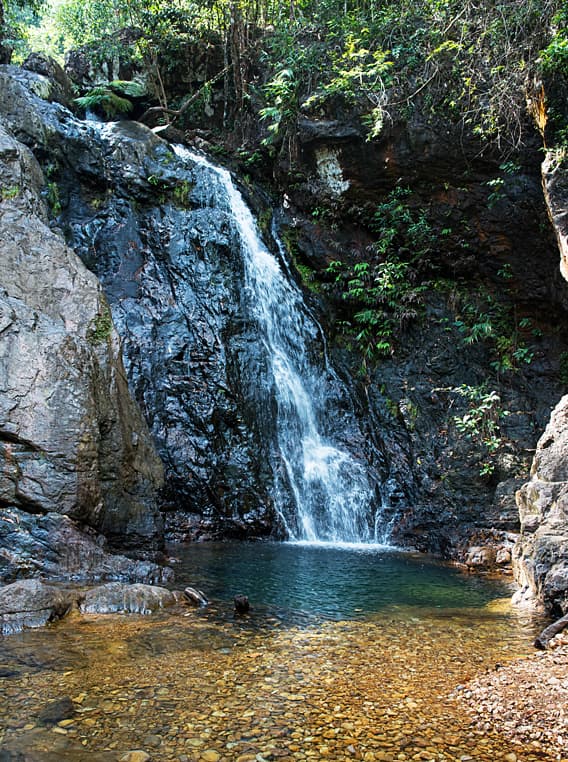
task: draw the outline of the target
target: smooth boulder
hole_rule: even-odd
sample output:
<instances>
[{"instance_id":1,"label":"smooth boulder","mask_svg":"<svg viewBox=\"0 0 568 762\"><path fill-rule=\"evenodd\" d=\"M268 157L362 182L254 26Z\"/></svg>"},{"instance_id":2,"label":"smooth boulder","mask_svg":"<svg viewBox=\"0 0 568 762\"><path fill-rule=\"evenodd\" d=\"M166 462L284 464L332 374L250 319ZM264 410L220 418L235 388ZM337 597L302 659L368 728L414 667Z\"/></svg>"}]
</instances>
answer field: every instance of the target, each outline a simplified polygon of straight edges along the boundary
<instances>
[{"instance_id":1,"label":"smooth boulder","mask_svg":"<svg viewBox=\"0 0 568 762\"><path fill-rule=\"evenodd\" d=\"M123 613L150 614L166 607L174 605L178 600L178 596L173 592L162 587L139 584L128 585L119 583L109 583L96 587L86 592L80 606L80 610L84 613L104 614L111 613Z\"/></svg>"},{"instance_id":2,"label":"smooth boulder","mask_svg":"<svg viewBox=\"0 0 568 762\"><path fill-rule=\"evenodd\" d=\"M14 634L25 628L34 628L43 626L64 616L77 604L80 594L52 585L46 584L36 579L28 579L15 582L0 589L0 634L5 635Z\"/></svg>"}]
</instances>

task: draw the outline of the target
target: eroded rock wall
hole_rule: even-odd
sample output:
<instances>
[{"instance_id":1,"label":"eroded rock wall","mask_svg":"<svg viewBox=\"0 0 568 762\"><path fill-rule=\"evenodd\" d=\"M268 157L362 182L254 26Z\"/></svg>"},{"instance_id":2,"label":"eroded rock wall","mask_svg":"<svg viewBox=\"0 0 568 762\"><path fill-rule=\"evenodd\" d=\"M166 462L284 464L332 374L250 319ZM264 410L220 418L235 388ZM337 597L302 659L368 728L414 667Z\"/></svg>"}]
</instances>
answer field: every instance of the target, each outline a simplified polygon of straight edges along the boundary
<instances>
[{"instance_id":1,"label":"eroded rock wall","mask_svg":"<svg viewBox=\"0 0 568 762\"><path fill-rule=\"evenodd\" d=\"M553 411L547 428L538 443L531 470L531 479L517 492L517 501L521 522L521 535L515 547L514 560L515 577L520 586L518 599L542 605L550 613L559 615L568 613L568 396L564 396ZM560 256L560 272L568 281L568 174L565 148L549 150L542 166L543 185L549 214L557 239Z\"/></svg>"},{"instance_id":2,"label":"eroded rock wall","mask_svg":"<svg viewBox=\"0 0 568 762\"><path fill-rule=\"evenodd\" d=\"M148 573L160 576L156 568L144 568L123 558L115 568L105 548L118 549L136 554L160 551L163 541L161 520L155 495L162 481L162 467L151 442L146 425L129 394L122 362L120 341L111 321L108 303L96 278L65 244L60 233L50 227L43 196L47 184L32 152L12 135L19 102L21 116L38 135L46 130L37 113L27 108L28 98L7 71L0 71L0 172L3 180L0 211L0 500L2 525L0 533L0 574L5 580L40 573L88 576L142 578ZM28 552L33 545L40 547L47 541L51 547L43 553ZM82 527L90 528L82 559ZM47 81L35 74L37 87L49 88Z\"/></svg>"},{"instance_id":3,"label":"eroded rock wall","mask_svg":"<svg viewBox=\"0 0 568 762\"><path fill-rule=\"evenodd\" d=\"M566 285L558 274L553 237L545 232L546 218L534 150L511 178L500 176L497 157L474 157L474 146L464 147L419 121L404 128L392 127L372 146L349 118L334 122L320 118L300 122L301 180L289 187L282 229L293 239L296 262L318 276L339 256L354 263L366 257L372 238L360 215L373 215L374 205L398 185L410 186L416 207L427 206L435 220L436 245L427 264L434 272L421 316L402 335L395 352L360 374L358 354L344 341L331 339L329 351L352 392L367 439L368 459L379 483L385 518L400 543L465 559L468 545L496 544L489 556L506 559L520 525L513 494L527 478L532 449L560 392L558 361L566 345L559 327L566 319ZM26 143L50 172L50 188L56 195L58 222L89 269L99 275L123 342L128 380L150 426L167 471L161 506L167 509L170 527L179 537L208 532L239 537L271 533L276 520L270 499L274 437L273 401L257 392L268 370L254 327L241 310L242 266L225 212L207 206L207 192L190 166L181 170L170 147L141 125L126 122L96 129L49 100L49 83L37 74L21 73L17 84L6 70L0 110L13 133ZM467 288L472 299L482 287L486 297L502 297L519 340L531 340L532 361L502 376L489 369L498 357L482 342L465 343L455 296ZM469 410L454 390L462 384L497 390L509 415L500 419L502 443L491 474L479 473L486 454L481 444L459 433L454 420ZM320 294L312 294L312 307L333 335L333 314L342 308ZM104 300L92 333L91 340L104 333ZM501 183L498 196L488 207L488 197L497 174ZM320 200L328 217L318 218ZM532 327L519 331L521 317Z\"/></svg>"},{"instance_id":4,"label":"eroded rock wall","mask_svg":"<svg viewBox=\"0 0 568 762\"><path fill-rule=\"evenodd\" d=\"M243 311L243 265L234 231L226 211L209 204L211 191L190 167L183 168L169 145L140 124L126 121L106 126L83 122L56 103L48 103L45 81L39 75L7 69L0 109L13 130L52 172L49 182L58 195L57 215L74 250L101 282L123 344L126 372L131 388L147 420L166 470L161 500L172 536L183 537L212 532L236 536L267 534L273 529L274 516L269 492L272 476L269 453L274 441L272 401L268 392L259 393L258 379L269 373L255 327Z\"/></svg>"},{"instance_id":5,"label":"eroded rock wall","mask_svg":"<svg viewBox=\"0 0 568 762\"><path fill-rule=\"evenodd\" d=\"M559 615L568 613L568 396L564 396L553 412L550 421L538 444L531 471L531 479L517 492L517 500L521 521L521 537L515 549L515 568L517 580L521 587L518 599L532 599L543 603L549 612Z\"/></svg>"},{"instance_id":6,"label":"eroded rock wall","mask_svg":"<svg viewBox=\"0 0 568 762\"><path fill-rule=\"evenodd\" d=\"M483 554L467 550L490 546L486 556L507 568L512 550L520 525L514 494L528 478L534 448L562 391L562 359L567 349L564 330L568 313L568 290L558 270L558 255L541 187L539 137L535 130L524 149L508 165L498 153L470 134L457 134L456 126L430 114L418 101L405 119L394 116L377 137L368 141L356 110L334 101L329 109L303 115L298 119L297 152L292 173L287 156L280 158L275 172L287 197L288 211L282 227L314 305L330 335L330 350L357 392L370 437L384 454L382 495L395 542L439 553L476 565ZM407 273L422 289L402 330L395 326L391 349L361 369L362 359L356 352L358 326L345 293L337 295L328 267L334 259L353 265L384 261L375 243L394 234L390 255L412 264ZM493 413L498 435L493 453L487 450L482 432L460 431L456 422L474 411L458 390L464 386L481 394L493 392L499 400ZM429 251L419 252L411 237L398 235L410 223L383 216L384 235L374 216L378 206L400 191L399 202L416 219L423 213L433 235ZM508 343L517 354L507 366L500 348ZM351 334L340 328L343 320L352 321ZM486 337L471 333L485 323Z\"/></svg>"},{"instance_id":7,"label":"eroded rock wall","mask_svg":"<svg viewBox=\"0 0 568 762\"><path fill-rule=\"evenodd\" d=\"M560 267L563 277L568 281L568 149L564 147L547 151L542 167L543 185L550 218L557 238L560 255Z\"/></svg>"}]
</instances>

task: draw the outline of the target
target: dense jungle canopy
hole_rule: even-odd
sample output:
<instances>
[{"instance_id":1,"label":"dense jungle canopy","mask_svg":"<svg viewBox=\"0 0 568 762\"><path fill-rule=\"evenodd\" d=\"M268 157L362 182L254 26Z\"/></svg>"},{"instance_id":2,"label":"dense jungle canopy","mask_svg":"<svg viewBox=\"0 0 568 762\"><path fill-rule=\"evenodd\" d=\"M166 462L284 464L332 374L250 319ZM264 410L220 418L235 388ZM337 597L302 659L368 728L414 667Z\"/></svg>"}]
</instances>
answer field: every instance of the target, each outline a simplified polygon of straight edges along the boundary
<instances>
[{"instance_id":1,"label":"dense jungle canopy","mask_svg":"<svg viewBox=\"0 0 568 762\"><path fill-rule=\"evenodd\" d=\"M154 103L174 111L207 97L207 86L199 93L171 94L164 85L164 73L178 65L180 49L196 43L221 45L224 51L223 70L210 73L225 78L226 122L242 119L242 114L251 109L265 122L267 144L286 142L288 125L292 124L300 109L319 107L339 97L345 102L355 102L364 113L370 139L380 132L385 121L410 110L418 97L434 115L441 114L507 154L519 147L524 139L527 105L541 128L553 131L560 142L568 140L562 101L555 92L568 75L568 4L563 0L458 0L404 0L395 3L382 0L240 0L170 1L119 0L4 0L0 5L4 59L23 60L32 49L47 53L62 61L70 49L87 45L94 61L115 56L131 59L137 72L143 71ZM129 109L129 100L120 97L136 94L135 85L128 92L116 93L109 110ZM126 42L118 30L131 30ZM545 95L542 79L552 82Z\"/></svg>"}]
</instances>

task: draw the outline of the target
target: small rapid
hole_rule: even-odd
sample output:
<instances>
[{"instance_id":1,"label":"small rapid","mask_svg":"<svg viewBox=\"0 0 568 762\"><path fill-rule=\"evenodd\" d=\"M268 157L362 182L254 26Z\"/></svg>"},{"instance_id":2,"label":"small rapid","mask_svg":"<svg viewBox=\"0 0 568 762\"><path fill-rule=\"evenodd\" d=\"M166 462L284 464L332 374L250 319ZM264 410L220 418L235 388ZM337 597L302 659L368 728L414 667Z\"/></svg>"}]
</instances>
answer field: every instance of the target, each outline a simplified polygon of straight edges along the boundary
<instances>
[{"instance_id":1,"label":"small rapid","mask_svg":"<svg viewBox=\"0 0 568 762\"><path fill-rule=\"evenodd\" d=\"M275 480L275 507L291 540L315 542L384 543L387 539L385 530L376 519L375 494L368 477L366 462L355 457L326 433L326 418L336 414L328 403L330 378L338 379L327 365L325 347L322 348L323 364L312 362L307 342L321 341L321 330L305 305L301 291L283 270L277 258L263 242L253 216L227 170L214 165L202 156L179 145L175 150L180 159L196 164L205 170L206 179L199 181L194 193L199 194L201 203L220 209L227 214L240 241L245 274L245 297L248 301L251 316L256 322L266 353L273 382L272 393L277 403L276 424L279 455L278 462L272 464Z\"/></svg>"}]
</instances>

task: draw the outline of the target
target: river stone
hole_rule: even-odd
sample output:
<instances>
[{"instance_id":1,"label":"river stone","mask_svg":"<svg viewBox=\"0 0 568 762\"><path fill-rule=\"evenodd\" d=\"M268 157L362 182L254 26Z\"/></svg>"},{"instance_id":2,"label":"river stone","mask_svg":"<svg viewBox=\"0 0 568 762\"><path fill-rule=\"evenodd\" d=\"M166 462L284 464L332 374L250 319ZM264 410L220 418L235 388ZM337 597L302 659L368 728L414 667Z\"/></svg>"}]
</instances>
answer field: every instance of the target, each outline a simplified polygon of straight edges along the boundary
<instances>
[{"instance_id":1,"label":"river stone","mask_svg":"<svg viewBox=\"0 0 568 762\"><path fill-rule=\"evenodd\" d=\"M472 568L478 570L490 570L496 565L496 548L489 546L473 546L468 549L466 554L465 563L468 568Z\"/></svg>"},{"instance_id":2,"label":"river stone","mask_svg":"<svg viewBox=\"0 0 568 762\"><path fill-rule=\"evenodd\" d=\"M149 754L142 750L133 750L126 753L120 757L119 762L150 762L151 758Z\"/></svg>"},{"instance_id":3,"label":"river stone","mask_svg":"<svg viewBox=\"0 0 568 762\"><path fill-rule=\"evenodd\" d=\"M27 579L15 582L0 589L0 633L4 635L13 634L19 632L23 629L40 627L67 614L79 598L79 593L65 590L55 586L46 584L36 579Z\"/></svg>"},{"instance_id":4,"label":"river stone","mask_svg":"<svg viewBox=\"0 0 568 762\"><path fill-rule=\"evenodd\" d=\"M510 564L512 559L512 555L511 548L507 547L499 547L496 552L495 563L499 566L506 566Z\"/></svg>"},{"instance_id":5,"label":"river stone","mask_svg":"<svg viewBox=\"0 0 568 762\"><path fill-rule=\"evenodd\" d=\"M206 762L218 762L221 758L221 754L215 750L209 749L201 753L200 759Z\"/></svg>"},{"instance_id":6,"label":"river stone","mask_svg":"<svg viewBox=\"0 0 568 762\"><path fill-rule=\"evenodd\" d=\"M161 746L163 742L163 740L161 736L157 734L153 734L146 736L143 740L146 745L157 748Z\"/></svg>"},{"instance_id":7,"label":"river stone","mask_svg":"<svg viewBox=\"0 0 568 762\"><path fill-rule=\"evenodd\" d=\"M161 587L142 584L134 584L130 585L118 583L110 583L93 588L87 592L80 606L81 612L102 614L109 613L126 613L149 614L168 606L174 605L177 600L176 596L173 592Z\"/></svg>"},{"instance_id":8,"label":"river stone","mask_svg":"<svg viewBox=\"0 0 568 762\"><path fill-rule=\"evenodd\" d=\"M75 707L70 697L66 696L48 703L41 712L38 718L40 724L47 725L55 725L62 721L73 717L75 713Z\"/></svg>"}]
</instances>

